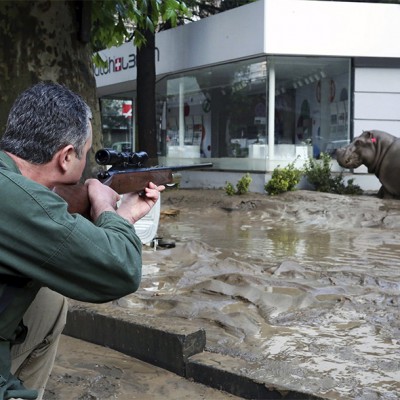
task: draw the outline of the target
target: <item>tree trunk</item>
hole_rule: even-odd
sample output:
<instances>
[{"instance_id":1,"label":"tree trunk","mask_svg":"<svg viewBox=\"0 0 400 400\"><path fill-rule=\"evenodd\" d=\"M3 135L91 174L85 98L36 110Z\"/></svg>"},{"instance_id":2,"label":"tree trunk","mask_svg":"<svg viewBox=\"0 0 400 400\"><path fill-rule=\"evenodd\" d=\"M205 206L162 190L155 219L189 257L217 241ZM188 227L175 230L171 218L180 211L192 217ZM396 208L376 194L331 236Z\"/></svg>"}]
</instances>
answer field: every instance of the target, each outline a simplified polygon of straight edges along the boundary
<instances>
[{"instance_id":1,"label":"tree trunk","mask_svg":"<svg viewBox=\"0 0 400 400\"><path fill-rule=\"evenodd\" d=\"M144 33L146 40L146 44L137 49L137 116L138 138L138 150L147 152L149 156L151 165L158 164L156 129L156 110L155 87L156 76L155 63L155 35L149 30Z\"/></svg>"},{"instance_id":2,"label":"tree trunk","mask_svg":"<svg viewBox=\"0 0 400 400\"><path fill-rule=\"evenodd\" d=\"M93 157L94 151L101 147L101 136L99 110L96 94L96 88L91 57L92 53L87 34L90 29L90 2L78 1L43 0L29 1L3 1L0 4L0 59L0 135L3 133L9 111L13 102L20 92L40 81L49 80L64 84L69 88L82 96L92 109L93 115L93 149L88 168L84 175L90 175L90 165L94 165Z\"/></svg>"}]
</instances>

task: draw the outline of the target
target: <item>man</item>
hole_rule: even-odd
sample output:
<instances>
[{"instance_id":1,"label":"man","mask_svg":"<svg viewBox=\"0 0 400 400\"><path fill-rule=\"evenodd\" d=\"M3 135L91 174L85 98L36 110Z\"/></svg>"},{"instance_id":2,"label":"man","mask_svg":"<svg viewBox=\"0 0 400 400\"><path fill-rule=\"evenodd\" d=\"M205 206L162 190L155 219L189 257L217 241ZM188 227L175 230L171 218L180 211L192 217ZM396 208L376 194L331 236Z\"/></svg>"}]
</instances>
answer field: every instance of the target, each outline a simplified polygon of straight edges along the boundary
<instances>
[{"instance_id":1,"label":"man","mask_svg":"<svg viewBox=\"0 0 400 400\"><path fill-rule=\"evenodd\" d=\"M64 296L87 302L107 302L133 292L139 287L141 276L141 242L135 233L133 223L148 213L155 203L164 187L149 183L144 196L133 194L124 195L118 210L115 206L120 199L118 194L95 179L85 181L91 206L91 221L77 214L68 214L66 202L53 191L55 186L78 183L85 166L86 156L92 144L91 115L89 107L78 95L57 83L39 83L22 93L15 102L10 112L5 133L0 142L0 184L1 190L0 207L2 215L0 227L0 400L14 398L41 399L54 362L59 338L65 323L67 305Z\"/></svg>"}]
</instances>

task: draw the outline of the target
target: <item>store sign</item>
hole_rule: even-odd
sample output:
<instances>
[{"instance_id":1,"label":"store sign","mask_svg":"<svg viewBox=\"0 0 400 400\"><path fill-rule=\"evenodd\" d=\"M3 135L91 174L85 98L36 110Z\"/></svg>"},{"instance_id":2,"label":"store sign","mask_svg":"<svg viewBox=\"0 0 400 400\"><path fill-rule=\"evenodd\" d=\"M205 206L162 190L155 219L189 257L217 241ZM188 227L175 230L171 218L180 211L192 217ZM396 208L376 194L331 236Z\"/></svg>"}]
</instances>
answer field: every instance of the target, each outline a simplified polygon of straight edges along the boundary
<instances>
[{"instance_id":1,"label":"store sign","mask_svg":"<svg viewBox=\"0 0 400 400\"><path fill-rule=\"evenodd\" d=\"M132 116L132 103L123 103L122 106L122 115L127 118L133 117Z\"/></svg>"},{"instance_id":2,"label":"store sign","mask_svg":"<svg viewBox=\"0 0 400 400\"><path fill-rule=\"evenodd\" d=\"M136 68L136 54L129 54L128 57L116 57L114 58L108 57L107 63L107 67L99 67L94 64L94 72L95 76L106 75L118 72L129 69Z\"/></svg>"},{"instance_id":3,"label":"store sign","mask_svg":"<svg viewBox=\"0 0 400 400\"><path fill-rule=\"evenodd\" d=\"M94 64L94 75L97 77L103 75L107 75L120 72L126 70L136 68L137 63L136 58L136 54L129 54L126 56L119 56L113 57L109 56L107 62L107 67L99 67ZM156 46L155 53L156 51L156 61L160 61L159 50Z\"/></svg>"}]
</instances>

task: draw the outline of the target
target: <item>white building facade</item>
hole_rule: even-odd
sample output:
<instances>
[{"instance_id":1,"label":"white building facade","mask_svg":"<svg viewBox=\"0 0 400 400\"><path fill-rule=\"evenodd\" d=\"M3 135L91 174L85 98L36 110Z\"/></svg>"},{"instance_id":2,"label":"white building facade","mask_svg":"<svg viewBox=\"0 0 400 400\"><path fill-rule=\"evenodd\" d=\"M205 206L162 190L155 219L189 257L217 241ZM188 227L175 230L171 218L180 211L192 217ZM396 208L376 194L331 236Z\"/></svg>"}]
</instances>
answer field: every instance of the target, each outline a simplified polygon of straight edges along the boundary
<instances>
[{"instance_id":1,"label":"white building facade","mask_svg":"<svg viewBox=\"0 0 400 400\"><path fill-rule=\"evenodd\" d=\"M303 0L259 0L251 4L157 34L156 47L158 137L160 159L166 165L213 161L213 170L190 173L190 187L223 187L226 181L237 181L247 171L253 176L252 191L262 191L274 168L295 162L300 168L309 157L318 157L321 152L333 154L335 149L344 145L364 130L381 129L400 137L400 47L397 42L400 35L400 5ZM105 51L101 54L108 62L108 68L95 68L98 92L102 107L104 144L119 150L135 149L135 111L136 67L136 51L131 42ZM354 174L357 183L366 189L379 188L379 182L361 167ZM110 99L119 100L121 108L109 107Z\"/></svg>"}]
</instances>

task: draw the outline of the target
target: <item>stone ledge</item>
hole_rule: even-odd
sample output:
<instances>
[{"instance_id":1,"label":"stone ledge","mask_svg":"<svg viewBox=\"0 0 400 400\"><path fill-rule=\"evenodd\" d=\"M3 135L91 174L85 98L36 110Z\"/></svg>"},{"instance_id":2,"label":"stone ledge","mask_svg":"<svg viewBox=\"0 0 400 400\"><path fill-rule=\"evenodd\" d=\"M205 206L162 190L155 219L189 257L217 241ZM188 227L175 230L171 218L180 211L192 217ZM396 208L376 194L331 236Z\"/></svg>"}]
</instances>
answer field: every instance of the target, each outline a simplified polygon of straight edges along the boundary
<instances>
[{"instance_id":1,"label":"stone ledge","mask_svg":"<svg viewBox=\"0 0 400 400\"><path fill-rule=\"evenodd\" d=\"M256 362L248 362L244 360L221 354L204 351L189 358L186 369L187 373L187 378L192 379L197 382L241 397L245 399L269 399L273 400L277 399L292 400L320 400L324 398L300 392L293 388L287 388L271 382L265 382L268 375L268 367L261 365Z\"/></svg>"},{"instance_id":2,"label":"stone ledge","mask_svg":"<svg viewBox=\"0 0 400 400\"><path fill-rule=\"evenodd\" d=\"M107 347L170 371L182 376L186 376L186 364L188 357L203 351L206 343L205 330L194 328L188 324L168 326L168 322L160 318L155 319L142 315L120 315L116 317L95 309L90 305L86 307L76 306L70 307L67 319L67 324L63 334Z\"/></svg>"}]
</instances>

